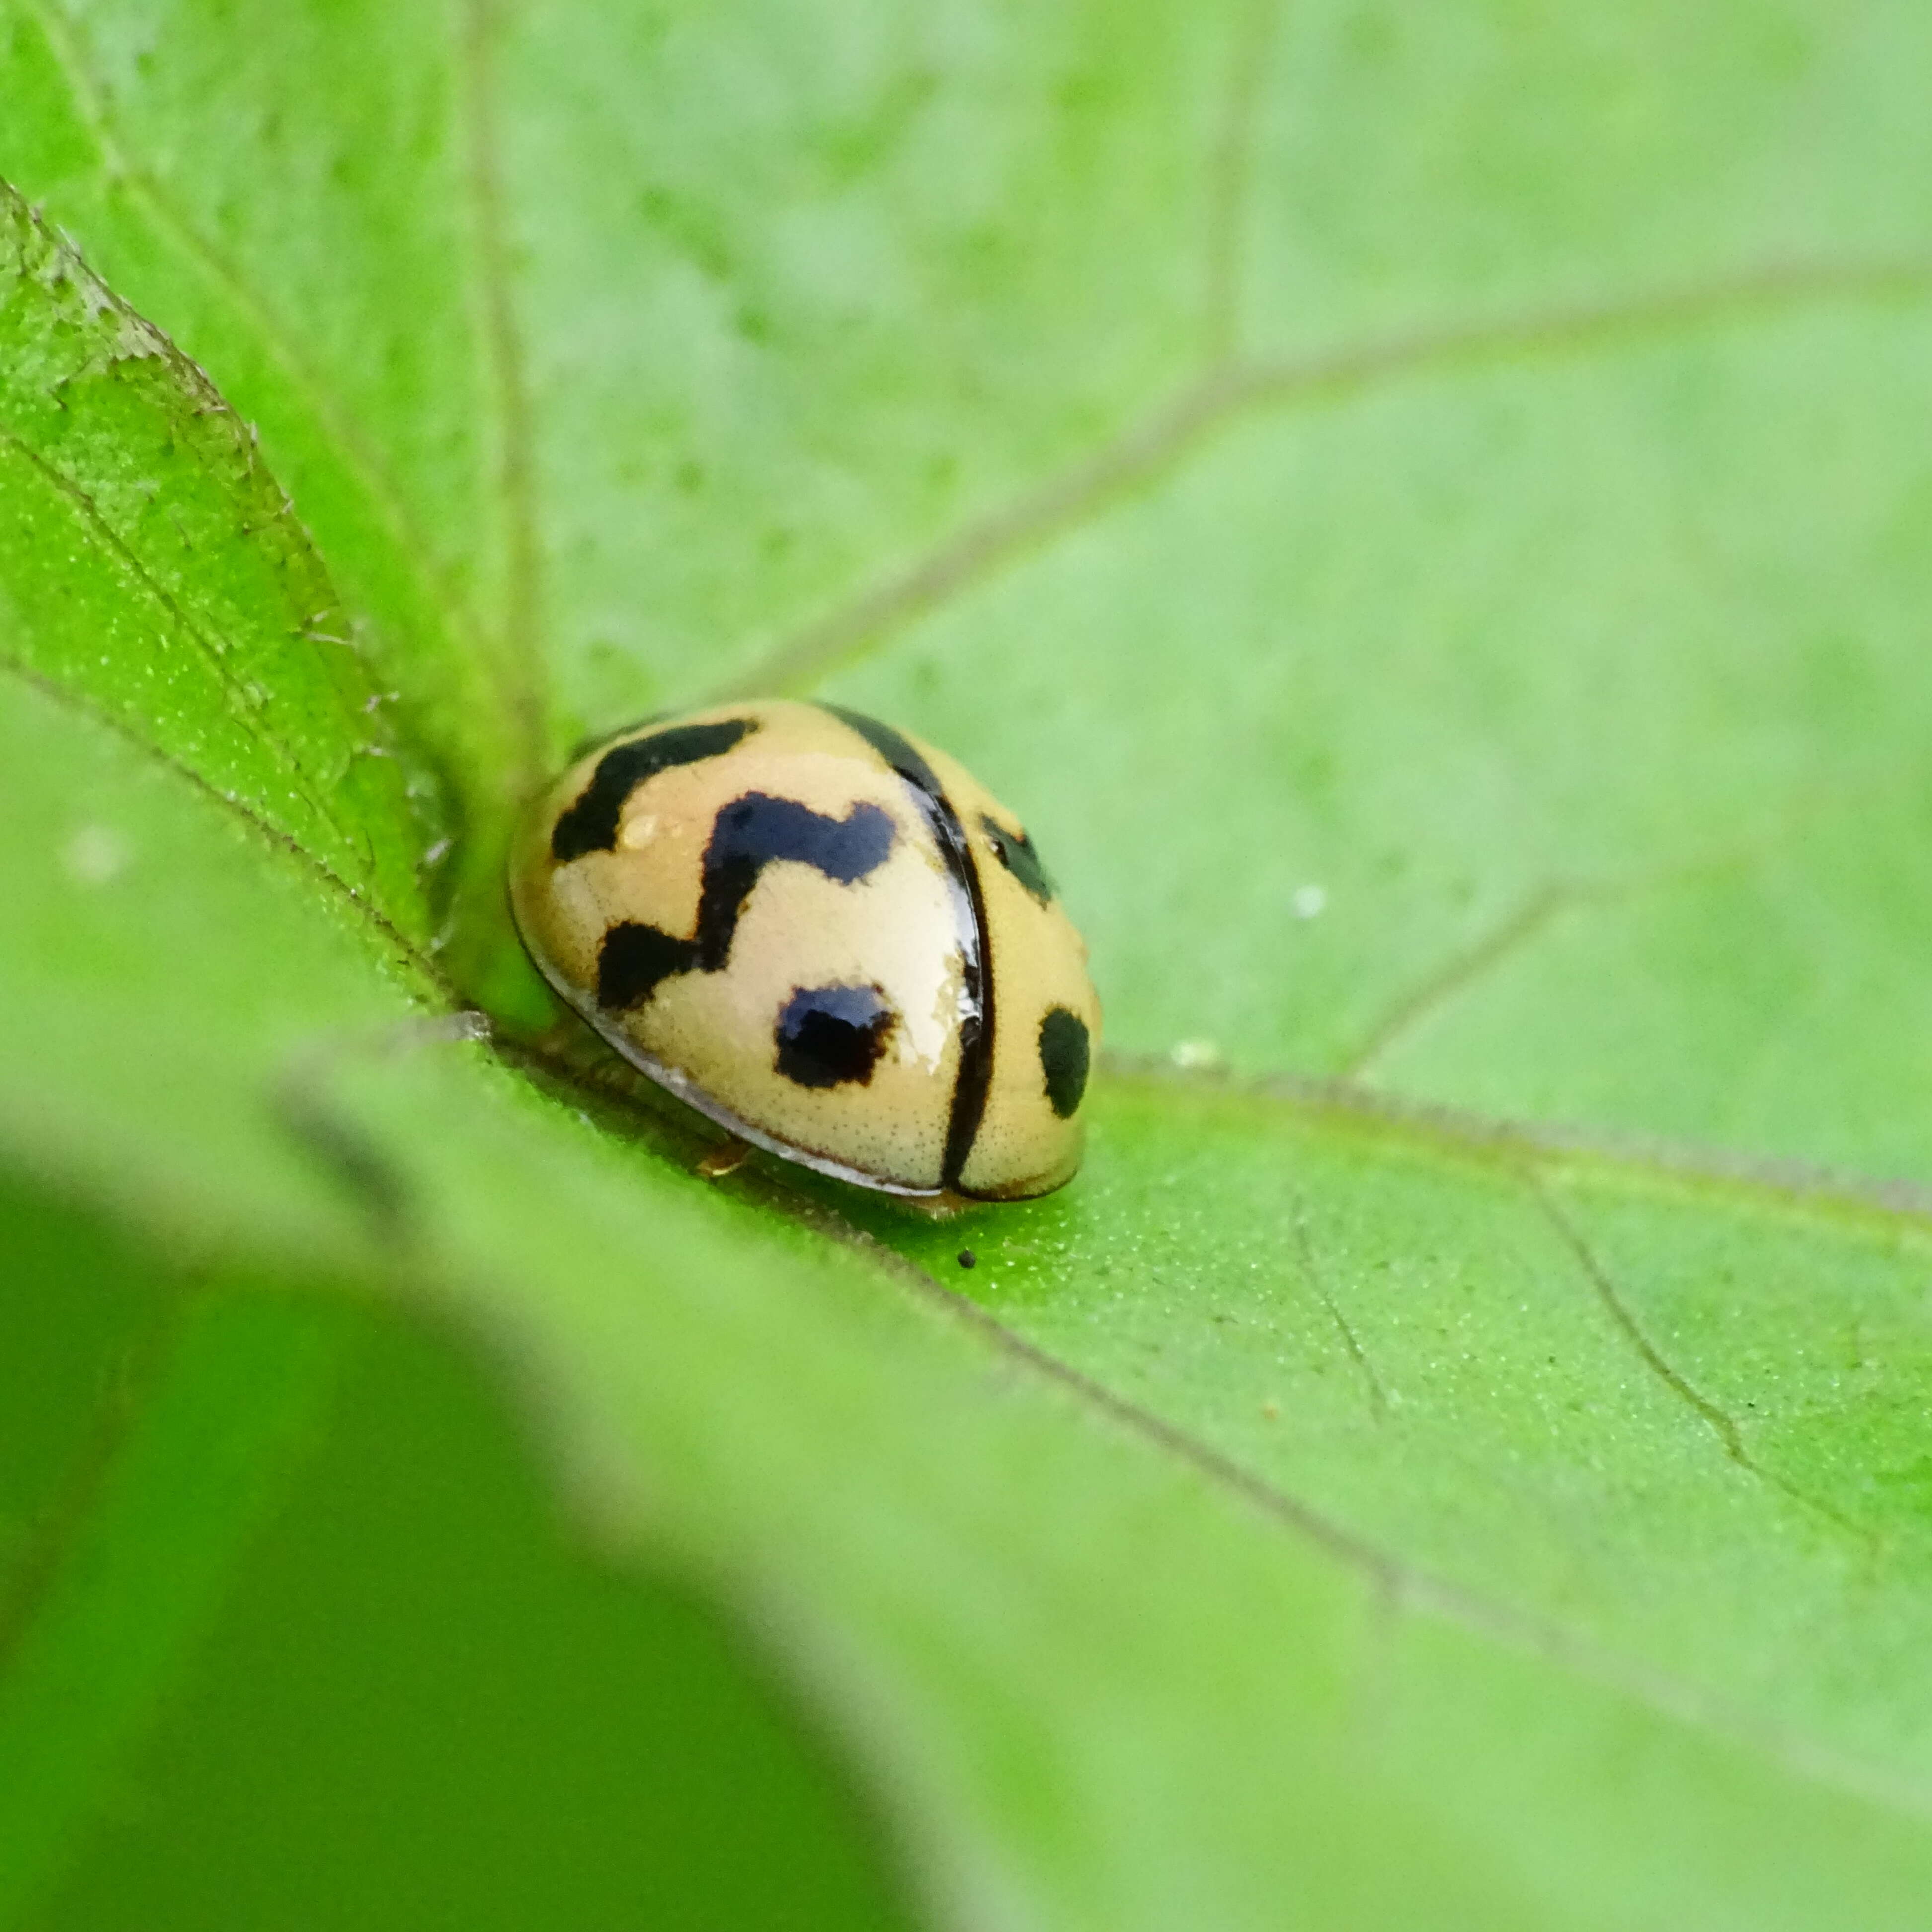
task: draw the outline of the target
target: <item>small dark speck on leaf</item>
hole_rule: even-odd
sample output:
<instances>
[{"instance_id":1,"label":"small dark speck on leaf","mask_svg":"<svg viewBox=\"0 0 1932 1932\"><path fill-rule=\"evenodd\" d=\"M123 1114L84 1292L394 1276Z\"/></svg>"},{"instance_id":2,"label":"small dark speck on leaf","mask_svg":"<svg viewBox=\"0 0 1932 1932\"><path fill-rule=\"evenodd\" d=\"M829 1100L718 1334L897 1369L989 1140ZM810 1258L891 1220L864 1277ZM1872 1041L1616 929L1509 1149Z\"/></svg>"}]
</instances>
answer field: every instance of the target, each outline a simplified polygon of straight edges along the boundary
<instances>
[{"instance_id":1,"label":"small dark speck on leaf","mask_svg":"<svg viewBox=\"0 0 1932 1932\"><path fill-rule=\"evenodd\" d=\"M970 1249L962 1249L957 1256L958 1264L963 1269L971 1269L976 1264L976 1256Z\"/></svg>"}]
</instances>

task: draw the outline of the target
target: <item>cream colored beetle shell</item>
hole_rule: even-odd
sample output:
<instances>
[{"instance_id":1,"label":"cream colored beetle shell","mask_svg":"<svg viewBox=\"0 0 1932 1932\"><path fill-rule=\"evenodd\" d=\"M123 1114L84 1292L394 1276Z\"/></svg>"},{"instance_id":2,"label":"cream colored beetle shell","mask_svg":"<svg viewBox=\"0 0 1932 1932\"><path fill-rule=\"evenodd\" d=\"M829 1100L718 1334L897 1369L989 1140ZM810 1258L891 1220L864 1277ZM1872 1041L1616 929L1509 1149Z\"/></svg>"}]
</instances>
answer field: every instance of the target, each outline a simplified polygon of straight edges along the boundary
<instances>
[{"instance_id":1,"label":"cream colored beetle shell","mask_svg":"<svg viewBox=\"0 0 1932 1932\"><path fill-rule=\"evenodd\" d=\"M776 700L718 707L623 733L574 764L527 817L512 857L511 900L524 943L550 985L628 1060L729 1131L773 1153L848 1181L908 1196L1015 1198L1049 1192L1072 1176L1082 1154L1082 1098L1101 1018L1081 938L1061 908L1019 823L954 760L871 719L834 707Z\"/></svg>"}]
</instances>

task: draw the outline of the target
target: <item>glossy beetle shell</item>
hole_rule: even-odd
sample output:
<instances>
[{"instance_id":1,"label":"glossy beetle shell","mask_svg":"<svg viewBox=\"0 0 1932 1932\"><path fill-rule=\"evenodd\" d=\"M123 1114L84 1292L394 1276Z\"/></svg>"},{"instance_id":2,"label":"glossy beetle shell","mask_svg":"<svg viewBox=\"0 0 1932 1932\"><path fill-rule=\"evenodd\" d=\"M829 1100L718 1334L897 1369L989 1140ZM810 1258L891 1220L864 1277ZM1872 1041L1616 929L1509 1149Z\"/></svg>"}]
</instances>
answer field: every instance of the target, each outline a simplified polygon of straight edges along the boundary
<instances>
[{"instance_id":1,"label":"glossy beetle shell","mask_svg":"<svg viewBox=\"0 0 1932 1932\"><path fill-rule=\"evenodd\" d=\"M841 1179L908 1196L1012 1198L1048 1192L1072 1175L1082 1152L1081 1102L1101 1018L1081 940L1018 821L952 759L872 720L830 706L777 700L726 706L640 727L604 743L572 766L527 815L512 856L512 902L524 944L554 988L629 1061L744 1140Z\"/></svg>"}]
</instances>

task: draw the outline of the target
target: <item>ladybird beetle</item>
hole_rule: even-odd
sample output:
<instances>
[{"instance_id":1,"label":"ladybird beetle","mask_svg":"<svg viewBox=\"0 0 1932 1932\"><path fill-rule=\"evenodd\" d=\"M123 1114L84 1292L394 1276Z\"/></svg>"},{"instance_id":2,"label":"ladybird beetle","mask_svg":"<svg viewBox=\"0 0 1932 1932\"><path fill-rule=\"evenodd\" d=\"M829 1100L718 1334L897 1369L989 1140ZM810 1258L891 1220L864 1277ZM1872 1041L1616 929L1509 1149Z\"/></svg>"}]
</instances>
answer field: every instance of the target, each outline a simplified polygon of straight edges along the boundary
<instances>
[{"instance_id":1,"label":"ladybird beetle","mask_svg":"<svg viewBox=\"0 0 1932 1932\"><path fill-rule=\"evenodd\" d=\"M512 852L512 904L525 946L554 989L623 1056L666 1088L743 1140L838 1179L906 1196L1003 1199L1039 1196L1067 1181L1082 1157L1082 1100L1100 1017L1081 940L1020 823L955 760L882 724L838 706L774 700L728 706L646 724L603 742L574 764L528 814Z\"/></svg>"}]
</instances>

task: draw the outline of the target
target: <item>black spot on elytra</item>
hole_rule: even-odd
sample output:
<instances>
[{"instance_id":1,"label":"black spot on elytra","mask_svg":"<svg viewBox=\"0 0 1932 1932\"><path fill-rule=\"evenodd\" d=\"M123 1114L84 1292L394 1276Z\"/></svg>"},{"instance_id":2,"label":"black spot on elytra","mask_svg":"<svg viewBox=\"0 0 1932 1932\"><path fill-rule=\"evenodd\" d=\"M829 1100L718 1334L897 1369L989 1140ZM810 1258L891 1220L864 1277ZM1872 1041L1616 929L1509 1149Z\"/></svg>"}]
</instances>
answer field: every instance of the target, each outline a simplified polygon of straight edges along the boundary
<instances>
[{"instance_id":1,"label":"black spot on elytra","mask_svg":"<svg viewBox=\"0 0 1932 1932\"><path fill-rule=\"evenodd\" d=\"M782 860L806 864L838 884L851 884L867 876L886 859L896 837L895 822L881 807L867 801L854 802L842 820L821 814L795 800L750 792L731 802L718 812L705 854L696 933L687 939L642 922L620 922L607 929L598 953L598 1005L609 1010L625 1010L646 1003L664 980L693 971L717 973L728 964L742 910L766 864Z\"/></svg>"},{"instance_id":2,"label":"black spot on elytra","mask_svg":"<svg viewBox=\"0 0 1932 1932\"><path fill-rule=\"evenodd\" d=\"M988 815L982 813L980 820L982 830L1004 867L1030 896L1044 906L1054 897L1054 890L1030 838L1024 831L1016 833L1006 830Z\"/></svg>"},{"instance_id":3,"label":"black spot on elytra","mask_svg":"<svg viewBox=\"0 0 1932 1932\"><path fill-rule=\"evenodd\" d=\"M807 864L837 884L850 884L862 879L883 862L892 849L896 830L892 818L880 806L866 801L855 802L841 820L824 815L793 800L751 792L725 806L718 814L706 850L697 935L699 970L716 973L726 963L741 911L766 864L782 860Z\"/></svg>"},{"instance_id":4,"label":"black spot on elytra","mask_svg":"<svg viewBox=\"0 0 1932 1932\"><path fill-rule=\"evenodd\" d=\"M641 922L621 922L608 928L599 947L597 990L598 1005L608 1010L621 1011L640 1006L650 1000L663 980L691 971L697 962L697 944Z\"/></svg>"},{"instance_id":5,"label":"black spot on elytra","mask_svg":"<svg viewBox=\"0 0 1932 1932\"><path fill-rule=\"evenodd\" d=\"M636 788L664 770L723 755L758 728L757 720L744 718L674 728L616 745L600 760L583 793L555 821L551 840L552 858L558 864L569 862L592 851L614 850L623 806Z\"/></svg>"},{"instance_id":6,"label":"black spot on elytra","mask_svg":"<svg viewBox=\"0 0 1932 1932\"><path fill-rule=\"evenodd\" d=\"M775 1033L776 1071L801 1087L823 1089L848 1084L867 1084L896 1023L897 1016L874 986L846 986L796 988L778 1016Z\"/></svg>"},{"instance_id":7,"label":"black spot on elytra","mask_svg":"<svg viewBox=\"0 0 1932 1932\"><path fill-rule=\"evenodd\" d=\"M1070 1118L1081 1104L1089 1072L1090 1045L1088 1028L1078 1017L1067 1009L1056 1007L1044 1016L1040 1027L1039 1050L1046 1094L1055 1114L1062 1118Z\"/></svg>"}]
</instances>

